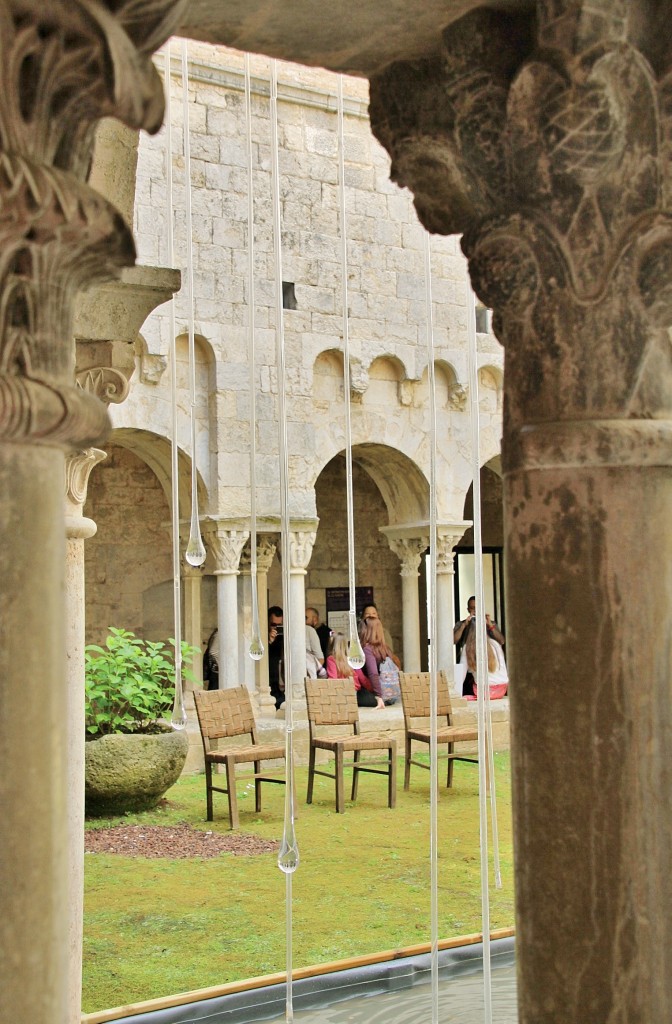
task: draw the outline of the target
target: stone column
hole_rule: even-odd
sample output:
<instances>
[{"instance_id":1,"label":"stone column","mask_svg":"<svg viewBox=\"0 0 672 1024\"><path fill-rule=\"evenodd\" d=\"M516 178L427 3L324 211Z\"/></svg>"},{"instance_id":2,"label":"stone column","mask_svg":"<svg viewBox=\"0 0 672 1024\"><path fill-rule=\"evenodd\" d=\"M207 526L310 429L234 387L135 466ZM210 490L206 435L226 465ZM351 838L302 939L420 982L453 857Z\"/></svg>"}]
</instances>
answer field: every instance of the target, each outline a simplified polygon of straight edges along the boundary
<instances>
[{"instance_id":1,"label":"stone column","mask_svg":"<svg viewBox=\"0 0 672 1024\"><path fill-rule=\"evenodd\" d=\"M454 683L454 668L455 664L454 653L453 630L456 619L454 604L454 548L463 535L464 529L457 533L445 533L440 527L437 531L436 585L436 626L437 664L439 671L445 671L451 690Z\"/></svg>"},{"instance_id":2,"label":"stone column","mask_svg":"<svg viewBox=\"0 0 672 1024\"><path fill-rule=\"evenodd\" d=\"M217 592L219 643L220 658L219 663L219 684L222 689L240 685L238 650L238 580L240 555L249 535L249 531L236 527L215 526L208 529L205 538L213 553L215 562L214 574L217 578Z\"/></svg>"},{"instance_id":3,"label":"stone column","mask_svg":"<svg viewBox=\"0 0 672 1024\"><path fill-rule=\"evenodd\" d=\"M259 607L259 621L260 633L264 647L264 654L262 659L257 663L256 680L259 710L262 714L276 717L275 703L270 693L269 684L268 641L268 608L267 604L268 582L268 573L274 560L277 544L277 537L273 535L259 535L257 546L257 588Z\"/></svg>"},{"instance_id":4,"label":"stone column","mask_svg":"<svg viewBox=\"0 0 672 1024\"><path fill-rule=\"evenodd\" d=\"M67 792L67 813L69 864L68 908L69 922L68 953L68 1019L75 1023L81 1016L82 954L84 875L84 766L85 756L84 703L85 591L84 568L84 541L95 535L97 524L82 514L90 473L95 466L106 457L106 452L91 448L67 456L65 461L66 481L65 523L66 533L65 606L66 679L67 697L64 718L66 742Z\"/></svg>"},{"instance_id":5,"label":"stone column","mask_svg":"<svg viewBox=\"0 0 672 1024\"><path fill-rule=\"evenodd\" d=\"M476 294L494 311L494 329L506 348L504 462L508 661L510 669L515 841L519 1015L524 1024L666 1021L672 1019L672 731L670 618L672 610L672 350L668 328L672 320L672 83L669 36L656 22L656 5L610 0L537 0L533 14L476 10L446 29L440 57L411 65L393 65L371 83L371 115L374 132L392 154L392 178L413 189L420 219L432 232L461 233Z\"/></svg>"},{"instance_id":6,"label":"stone column","mask_svg":"<svg viewBox=\"0 0 672 1024\"><path fill-rule=\"evenodd\" d=\"M418 584L420 560L427 547L428 541L427 536L418 537L398 536L388 533L388 540L391 548L401 561L402 601L403 668L409 672L418 672L421 668L420 620L419 595Z\"/></svg>"},{"instance_id":7,"label":"stone column","mask_svg":"<svg viewBox=\"0 0 672 1024\"><path fill-rule=\"evenodd\" d=\"M306 670L305 601L305 580L307 567L310 561L316 536L316 529L302 528L290 530L290 578L289 582L291 613L290 618L291 633L289 637L291 648L293 694L296 699L305 701L304 682Z\"/></svg>"},{"instance_id":8,"label":"stone column","mask_svg":"<svg viewBox=\"0 0 672 1024\"><path fill-rule=\"evenodd\" d=\"M65 452L103 442L109 426L104 405L74 385L73 303L78 289L112 276L135 259L132 237L114 208L86 185L94 123L102 116L117 116L133 128L159 129L163 111L163 88L150 56L178 24L179 6L170 2L142 5L126 0L92 10L81 4L41 4L4 0L0 38L0 58L4 72L0 108L2 129L0 310L0 682L4 699L0 738L0 802L5 840L0 851L0 880L3 896L0 968L0 1018L37 1024L60 1024L71 1019L67 962L69 949L67 775L68 731L62 726L67 702L64 594L66 555L63 497Z\"/></svg>"},{"instance_id":9,"label":"stone column","mask_svg":"<svg viewBox=\"0 0 672 1024\"><path fill-rule=\"evenodd\" d=\"M194 683L185 679L185 690L192 690L195 686L202 687L203 677L202 645L203 641L202 632L201 605L203 568L191 565L183 559L181 569L184 609L184 634L183 639L198 650L197 654L185 664L194 676Z\"/></svg>"}]
</instances>

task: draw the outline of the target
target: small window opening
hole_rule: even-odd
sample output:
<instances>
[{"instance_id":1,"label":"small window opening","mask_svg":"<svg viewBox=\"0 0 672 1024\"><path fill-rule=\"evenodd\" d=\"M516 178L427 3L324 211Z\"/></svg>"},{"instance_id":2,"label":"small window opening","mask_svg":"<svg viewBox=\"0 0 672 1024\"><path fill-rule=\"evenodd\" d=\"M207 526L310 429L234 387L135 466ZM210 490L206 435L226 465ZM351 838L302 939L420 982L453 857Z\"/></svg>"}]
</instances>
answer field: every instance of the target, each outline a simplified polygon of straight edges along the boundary
<instances>
[{"instance_id":1,"label":"small window opening","mask_svg":"<svg viewBox=\"0 0 672 1024\"><path fill-rule=\"evenodd\" d=\"M282 281L283 308L286 309L296 310L298 307L295 292L295 283Z\"/></svg>"},{"instance_id":2,"label":"small window opening","mask_svg":"<svg viewBox=\"0 0 672 1024\"><path fill-rule=\"evenodd\" d=\"M477 304L475 309L476 319L476 333L489 333L490 327L490 310L483 305Z\"/></svg>"}]
</instances>

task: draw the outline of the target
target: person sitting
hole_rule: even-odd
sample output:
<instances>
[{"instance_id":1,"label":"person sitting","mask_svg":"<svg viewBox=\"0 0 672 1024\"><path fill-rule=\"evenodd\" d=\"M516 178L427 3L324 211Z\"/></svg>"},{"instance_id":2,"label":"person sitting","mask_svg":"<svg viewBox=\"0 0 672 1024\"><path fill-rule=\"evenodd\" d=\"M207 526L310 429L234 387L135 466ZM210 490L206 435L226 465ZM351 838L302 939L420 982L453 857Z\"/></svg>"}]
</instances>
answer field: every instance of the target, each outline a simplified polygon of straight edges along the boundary
<instances>
[{"instance_id":1,"label":"person sitting","mask_svg":"<svg viewBox=\"0 0 672 1024\"><path fill-rule=\"evenodd\" d=\"M356 693L358 706L362 707L383 708L384 704L381 696L377 696L372 690L369 679L361 669L353 669L347 661L347 640L343 634L337 632L331 637L330 646L330 653L326 661L326 669L328 678L352 678Z\"/></svg>"},{"instance_id":2,"label":"person sitting","mask_svg":"<svg viewBox=\"0 0 672 1024\"><path fill-rule=\"evenodd\" d=\"M317 631L310 625L306 623L305 627L306 637L306 676L309 678L322 678L326 677L326 672L324 668L324 656Z\"/></svg>"},{"instance_id":3,"label":"person sitting","mask_svg":"<svg viewBox=\"0 0 672 1024\"><path fill-rule=\"evenodd\" d=\"M377 618L368 618L363 622L363 627L360 631L360 639L365 657L364 672L369 680L370 686L376 696L383 700L383 694L380 679L380 666L389 657L398 670L402 664L385 640L382 622Z\"/></svg>"},{"instance_id":4,"label":"person sitting","mask_svg":"<svg viewBox=\"0 0 672 1024\"><path fill-rule=\"evenodd\" d=\"M327 624L321 622L318 610L311 606L305 608L305 624L314 628L318 636L325 661L329 653L329 647L331 631Z\"/></svg>"},{"instance_id":5,"label":"person sitting","mask_svg":"<svg viewBox=\"0 0 672 1024\"><path fill-rule=\"evenodd\" d=\"M490 699L499 699L506 695L509 681L507 668L502 647L499 642L488 636L487 641L487 670ZM469 700L477 699L476 652L476 629L471 627L464 648L462 656L466 661L468 669L474 680L472 693L465 696Z\"/></svg>"}]
</instances>

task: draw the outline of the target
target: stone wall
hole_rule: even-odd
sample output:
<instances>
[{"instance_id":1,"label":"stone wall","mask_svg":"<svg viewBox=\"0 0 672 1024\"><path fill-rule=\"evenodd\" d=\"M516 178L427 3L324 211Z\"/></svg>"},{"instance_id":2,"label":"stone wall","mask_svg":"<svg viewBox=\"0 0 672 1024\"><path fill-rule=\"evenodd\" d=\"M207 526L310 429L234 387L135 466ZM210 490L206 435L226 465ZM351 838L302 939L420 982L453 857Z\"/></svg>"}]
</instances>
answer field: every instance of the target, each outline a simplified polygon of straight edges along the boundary
<instances>
[{"instance_id":1,"label":"stone wall","mask_svg":"<svg viewBox=\"0 0 672 1024\"><path fill-rule=\"evenodd\" d=\"M117 446L108 446L108 457L93 470L89 482L85 514L97 523L97 534L86 543L85 556L86 584L86 639L88 643L103 643L109 626L123 627L154 641L172 635L173 616L171 552L169 531L170 511L164 491L152 470L133 453Z\"/></svg>"}]
</instances>

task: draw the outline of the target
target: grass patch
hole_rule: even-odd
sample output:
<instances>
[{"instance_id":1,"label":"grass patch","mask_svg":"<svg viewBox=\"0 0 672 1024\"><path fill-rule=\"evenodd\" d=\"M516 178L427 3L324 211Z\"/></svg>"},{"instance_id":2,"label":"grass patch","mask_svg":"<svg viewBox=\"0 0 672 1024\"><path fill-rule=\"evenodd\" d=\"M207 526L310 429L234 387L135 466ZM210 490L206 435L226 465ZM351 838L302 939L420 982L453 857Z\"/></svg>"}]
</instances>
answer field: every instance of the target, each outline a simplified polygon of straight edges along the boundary
<instances>
[{"instance_id":1,"label":"grass patch","mask_svg":"<svg viewBox=\"0 0 672 1024\"><path fill-rule=\"evenodd\" d=\"M285 878L277 868L274 854L183 860L130 858L117 855L87 854L85 886L83 1010L87 1012L283 970L285 959ZM361 776L357 803L340 816L334 812L333 782L317 777L313 805L305 805L307 769L298 768L300 866L293 878L294 964L298 967L412 944L429 940L429 773L414 768L409 793L403 791L403 764L401 760L396 810L386 807L386 778ZM439 896L440 934L442 938L480 930L479 822L476 765L456 763L453 790L439 790ZM205 788L203 775L181 779L169 793L167 805L154 811L88 822L87 828L108 827L113 824L174 825L183 821L195 828L228 832L226 796L215 794L215 822L205 822ZM513 893L509 755L495 754L503 889L491 891L491 926L495 928L513 924ZM271 839L281 838L284 787L264 786L262 814L255 814L253 788L239 785L240 831Z\"/></svg>"}]
</instances>

